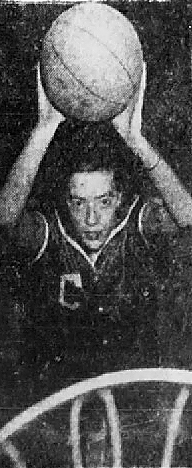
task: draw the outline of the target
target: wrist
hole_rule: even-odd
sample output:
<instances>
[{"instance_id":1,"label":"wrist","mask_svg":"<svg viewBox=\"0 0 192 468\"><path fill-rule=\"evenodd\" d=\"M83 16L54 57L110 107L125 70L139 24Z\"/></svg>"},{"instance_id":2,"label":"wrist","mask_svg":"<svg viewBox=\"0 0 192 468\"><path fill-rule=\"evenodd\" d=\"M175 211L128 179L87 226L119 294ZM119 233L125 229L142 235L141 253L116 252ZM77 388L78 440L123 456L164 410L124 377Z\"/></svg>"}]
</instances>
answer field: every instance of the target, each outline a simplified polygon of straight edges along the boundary
<instances>
[{"instance_id":1,"label":"wrist","mask_svg":"<svg viewBox=\"0 0 192 468\"><path fill-rule=\"evenodd\" d=\"M53 136L58 127L60 122L55 120L56 119L52 120L39 119L37 123L37 128L42 131L47 133L48 131Z\"/></svg>"},{"instance_id":2,"label":"wrist","mask_svg":"<svg viewBox=\"0 0 192 468\"><path fill-rule=\"evenodd\" d=\"M57 126L52 124L52 123L47 122L39 121L33 129L30 136L27 146L27 151L24 151L25 157L29 158L32 161L38 163L43 157L48 146L53 138L57 128Z\"/></svg>"},{"instance_id":3,"label":"wrist","mask_svg":"<svg viewBox=\"0 0 192 468\"><path fill-rule=\"evenodd\" d=\"M152 171L154 169L158 166L160 161L160 157L158 153L154 150L148 142L147 139L140 134L139 133L136 137L132 137L130 141L131 141L131 147L134 152L141 160L145 169L148 171Z\"/></svg>"}]
</instances>

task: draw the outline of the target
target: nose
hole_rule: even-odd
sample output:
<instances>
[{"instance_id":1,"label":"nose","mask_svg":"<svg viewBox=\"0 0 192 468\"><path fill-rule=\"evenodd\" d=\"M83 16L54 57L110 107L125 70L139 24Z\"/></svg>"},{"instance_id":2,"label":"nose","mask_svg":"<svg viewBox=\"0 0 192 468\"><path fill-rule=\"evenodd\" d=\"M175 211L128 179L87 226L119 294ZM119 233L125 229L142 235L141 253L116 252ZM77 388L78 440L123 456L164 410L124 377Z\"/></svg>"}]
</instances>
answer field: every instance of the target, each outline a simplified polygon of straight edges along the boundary
<instances>
[{"instance_id":1,"label":"nose","mask_svg":"<svg viewBox=\"0 0 192 468\"><path fill-rule=\"evenodd\" d=\"M93 226L97 224L99 219L99 217L96 209L94 205L92 203L88 205L86 211L86 224L89 226Z\"/></svg>"}]
</instances>

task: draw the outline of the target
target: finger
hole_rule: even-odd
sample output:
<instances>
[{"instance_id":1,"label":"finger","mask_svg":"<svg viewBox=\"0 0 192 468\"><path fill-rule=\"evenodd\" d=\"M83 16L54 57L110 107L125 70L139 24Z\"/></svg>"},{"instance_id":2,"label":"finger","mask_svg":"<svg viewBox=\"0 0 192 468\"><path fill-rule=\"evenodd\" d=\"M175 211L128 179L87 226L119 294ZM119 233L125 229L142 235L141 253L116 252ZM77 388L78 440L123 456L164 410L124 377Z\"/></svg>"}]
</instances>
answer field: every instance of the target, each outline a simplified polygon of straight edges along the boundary
<instances>
[{"instance_id":1,"label":"finger","mask_svg":"<svg viewBox=\"0 0 192 468\"><path fill-rule=\"evenodd\" d=\"M145 91L147 80L147 65L145 61L143 62L143 66L142 81L142 86Z\"/></svg>"},{"instance_id":2,"label":"finger","mask_svg":"<svg viewBox=\"0 0 192 468\"><path fill-rule=\"evenodd\" d=\"M146 73L147 75L146 63L144 62L143 66L143 70L141 78L139 90L137 94L135 105L135 111L140 112L142 112L144 99L144 95L146 87Z\"/></svg>"},{"instance_id":3,"label":"finger","mask_svg":"<svg viewBox=\"0 0 192 468\"><path fill-rule=\"evenodd\" d=\"M40 79L40 62L38 61L36 65L37 74L37 78Z\"/></svg>"},{"instance_id":4,"label":"finger","mask_svg":"<svg viewBox=\"0 0 192 468\"><path fill-rule=\"evenodd\" d=\"M37 82L38 100L38 110L39 114L45 115L47 111L48 103L47 105L47 100L42 83L41 79L40 66L39 62L38 62L36 67L37 73Z\"/></svg>"},{"instance_id":5,"label":"finger","mask_svg":"<svg viewBox=\"0 0 192 468\"><path fill-rule=\"evenodd\" d=\"M141 79L140 90L140 100L141 98L143 102L143 100L146 87L147 77L147 69L146 64L144 61L143 67L143 71Z\"/></svg>"},{"instance_id":6,"label":"finger","mask_svg":"<svg viewBox=\"0 0 192 468\"><path fill-rule=\"evenodd\" d=\"M45 94L44 93L44 92L41 80L40 66L39 61L36 68L37 70L37 81L38 93L39 97Z\"/></svg>"},{"instance_id":7,"label":"finger","mask_svg":"<svg viewBox=\"0 0 192 468\"><path fill-rule=\"evenodd\" d=\"M40 66L39 61L36 66L37 78L37 82L38 90L41 84L40 68Z\"/></svg>"}]
</instances>

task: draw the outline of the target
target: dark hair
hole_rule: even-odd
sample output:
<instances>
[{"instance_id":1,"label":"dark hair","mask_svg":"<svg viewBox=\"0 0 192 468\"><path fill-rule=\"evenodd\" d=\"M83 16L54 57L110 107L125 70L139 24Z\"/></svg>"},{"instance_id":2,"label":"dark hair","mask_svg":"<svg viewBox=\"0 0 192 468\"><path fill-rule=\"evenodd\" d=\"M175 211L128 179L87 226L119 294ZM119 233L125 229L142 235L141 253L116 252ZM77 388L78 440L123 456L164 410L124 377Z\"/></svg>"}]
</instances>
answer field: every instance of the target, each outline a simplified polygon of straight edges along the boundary
<instances>
[{"instance_id":1,"label":"dark hair","mask_svg":"<svg viewBox=\"0 0 192 468\"><path fill-rule=\"evenodd\" d=\"M105 123L81 125L71 125L61 124L57 130L53 139L48 149L44 165L44 179L46 182L46 195L54 204L58 206L59 200L65 196L66 198L66 192L69 185L69 180L74 173L78 172L102 170L113 171L115 185L117 190L124 193L130 200L140 189L140 175L138 169L138 160L111 123Z\"/></svg>"}]
</instances>

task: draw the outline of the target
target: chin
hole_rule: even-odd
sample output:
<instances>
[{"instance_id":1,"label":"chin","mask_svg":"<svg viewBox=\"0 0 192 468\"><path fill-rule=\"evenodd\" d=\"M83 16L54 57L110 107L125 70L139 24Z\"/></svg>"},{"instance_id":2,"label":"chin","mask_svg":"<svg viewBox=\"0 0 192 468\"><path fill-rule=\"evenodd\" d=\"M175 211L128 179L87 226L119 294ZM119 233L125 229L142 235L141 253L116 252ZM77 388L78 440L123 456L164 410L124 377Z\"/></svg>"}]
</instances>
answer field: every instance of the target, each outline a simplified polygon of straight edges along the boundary
<instances>
[{"instance_id":1,"label":"chin","mask_svg":"<svg viewBox=\"0 0 192 468\"><path fill-rule=\"evenodd\" d=\"M82 242L86 249L90 252L96 252L101 249L105 240L102 238L93 240L89 239L85 236L82 237Z\"/></svg>"},{"instance_id":2,"label":"chin","mask_svg":"<svg viewBox=\"0 0 192 468\"><path fill-rule=\"evenodd\" d=\"M94 241L84 241L84 244L89 251L92 252L96 252L102 247L103 243L104 242Z\"/></svg>"}]
</instances>

